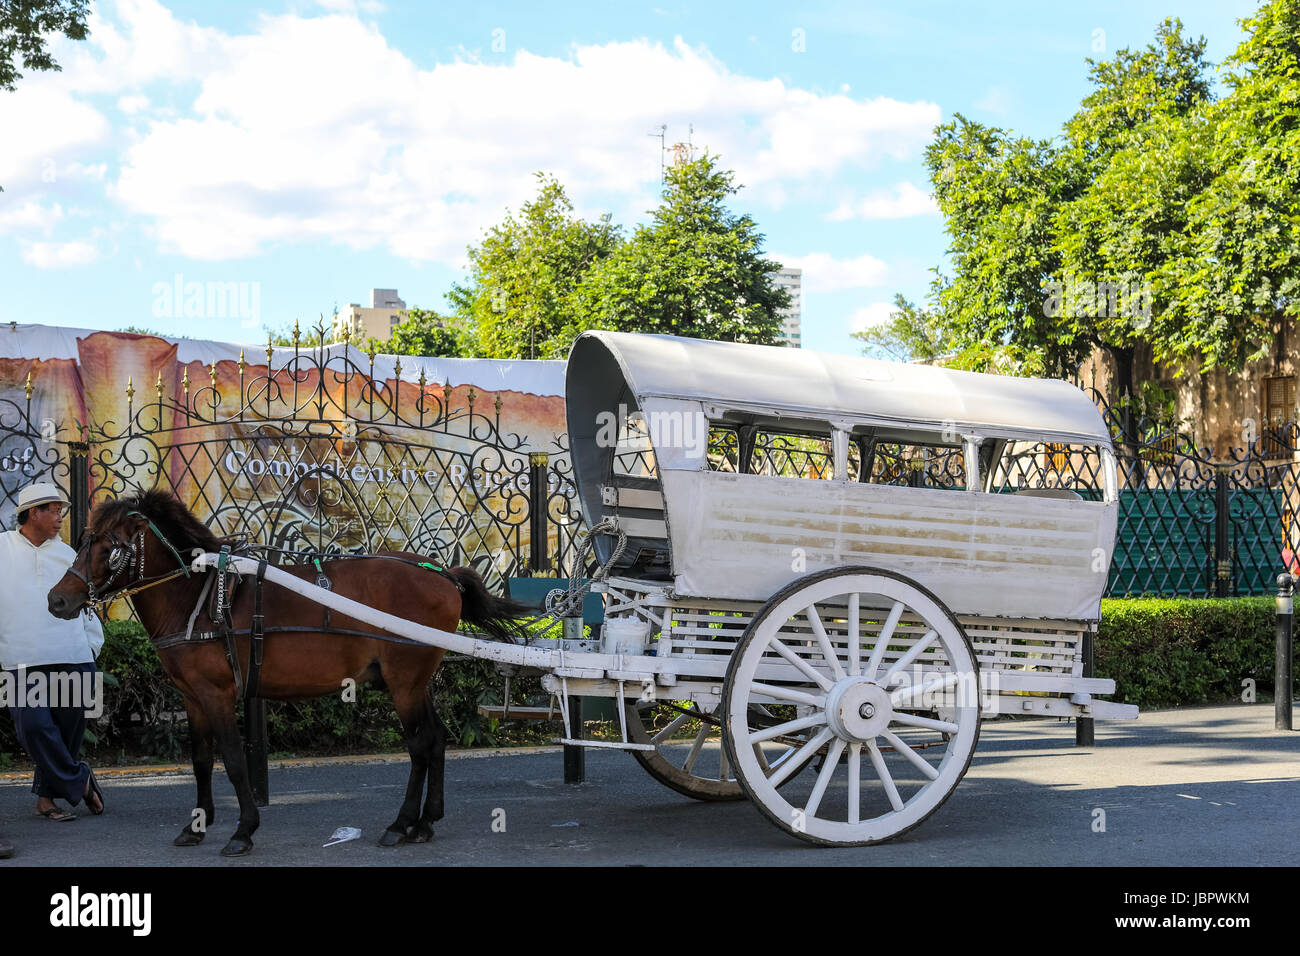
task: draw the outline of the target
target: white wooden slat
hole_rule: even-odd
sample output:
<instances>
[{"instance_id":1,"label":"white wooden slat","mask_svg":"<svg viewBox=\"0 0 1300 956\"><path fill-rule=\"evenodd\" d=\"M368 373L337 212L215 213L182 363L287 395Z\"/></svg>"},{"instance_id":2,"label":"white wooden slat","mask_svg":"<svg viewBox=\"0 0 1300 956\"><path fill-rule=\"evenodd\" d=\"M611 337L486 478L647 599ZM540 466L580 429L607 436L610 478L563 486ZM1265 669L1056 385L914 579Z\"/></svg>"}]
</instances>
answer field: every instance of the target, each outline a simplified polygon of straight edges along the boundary
<instances>
[{"instance_id":1,"label":"white wooden slat","mask_svg":"<svg viewBox=\"0 0 1300 956\"><path fill-rule=\"evenodd\" d=\"M651 510L662 512L664 508L664 500L661 492L644 489L624 488L616 488L617 494L618 506Z\"/></svg>"},{"instance_id":2,"label":"white wooden slat","mask_svg":"<svg viewBox=\"0 0 1300 956\"><path fill-rule=\"evenodd\" d=\"M668 535L666 523L661 520L634 518L619 516L617 520L618 526L630 537L636 537L658 539L666 539Z\"/></svg>"}]
</instances>

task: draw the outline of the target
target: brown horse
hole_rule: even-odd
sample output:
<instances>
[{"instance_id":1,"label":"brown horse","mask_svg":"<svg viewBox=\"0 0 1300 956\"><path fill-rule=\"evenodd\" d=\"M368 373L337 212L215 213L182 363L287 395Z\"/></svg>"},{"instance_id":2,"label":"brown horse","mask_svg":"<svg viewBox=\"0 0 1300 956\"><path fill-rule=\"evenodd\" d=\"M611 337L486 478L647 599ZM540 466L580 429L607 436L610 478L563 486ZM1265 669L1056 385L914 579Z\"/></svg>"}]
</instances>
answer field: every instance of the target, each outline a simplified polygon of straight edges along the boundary
<instances>
[{"instance_id":1,"label":"brown horse","mask_svg":"<svg viewBox=\"0 0 1300 956\"><path fill-rule=\"evenodd\" d=\"M190 573L189 562L197 552L219 552L223 544L170 493L154 491L97 505L72 568L49 593L49 609L56 617L72 618L90 602L103 601L118 593L133 593L134 608L158 648L164 672L185 698L198 796L193 819L174 841L177 846L198 845L214 817L212 774L215 744L239 800L237 829L221 854L234 857L249 852L259 821L236 719L237 682L222 639L179 640L177 635L191 633L201 636L221 631L204 594L205 579L217 572ZM379 841L381 846L426 842L433 837L433 823L443 817L443 785L446 730L433 709L427 686L442 661L444 649L371 635L375 629L337 613L332 616L311 600L266 582L264 595L265 641L258 696L271 699L299 699L338 693L367 681L382 680L391 693L412 762L402 809ZM442 573L416 563L428 560L418 555L387 552L378 556L322 561L322 568L336 593L420 624L453 632L462 619L498 639L511 639L516 629L511 620L527 612L521 605L491 595L475 570L455 567ZM254 601L254 582L246 581L235 590L230 611L240 674L249 675L249 633ZM316 569L300 566L283 569L303 579L314 580ZM421 814L420 803L427 776L428 791Z\"/></svg>"}]
</instances>

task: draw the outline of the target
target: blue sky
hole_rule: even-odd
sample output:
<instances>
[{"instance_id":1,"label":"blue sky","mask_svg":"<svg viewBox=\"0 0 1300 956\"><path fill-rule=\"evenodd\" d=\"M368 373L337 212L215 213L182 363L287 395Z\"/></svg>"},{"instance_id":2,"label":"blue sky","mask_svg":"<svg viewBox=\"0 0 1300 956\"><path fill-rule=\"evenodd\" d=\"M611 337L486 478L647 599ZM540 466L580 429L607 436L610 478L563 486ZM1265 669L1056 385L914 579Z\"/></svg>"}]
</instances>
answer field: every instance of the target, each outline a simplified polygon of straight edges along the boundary
<instances>
[{"instance_id":1,"label":"blue sky","mask_svg":"<svg viewBox=\"0 0 1300 956\"><path fill-rule=\"evenodd\" d=\"M0 103L0 320L111 329L134 325L187 336L249 342L264 340L263 326L279 327L367 299L371 287L397 287L408 304L443 310L445 292L463 273L465 246L534 192L533 171L552 171L587 217L606 212L630 228L658 201L660 156L655 128L717 154L746 187L732 204L757 220L770 257L804 268L804 346L855 354L852 329L883 318L895 292L921 299L947 245L920 159L933 127L958 113L1036 137L1054 136L1088 90L1086 60L1148 43L1163 16L1178 16L1218 64L1242 39L1237 19L1255 12L1257 2L949 3L658 3L399 3L392 0L298 0L277 4L104 0L96 5L90 41L54 44L63 73L27 75ZM234 294L224 316L162 293L178 284Z\"/></svg>"}]
</instances>

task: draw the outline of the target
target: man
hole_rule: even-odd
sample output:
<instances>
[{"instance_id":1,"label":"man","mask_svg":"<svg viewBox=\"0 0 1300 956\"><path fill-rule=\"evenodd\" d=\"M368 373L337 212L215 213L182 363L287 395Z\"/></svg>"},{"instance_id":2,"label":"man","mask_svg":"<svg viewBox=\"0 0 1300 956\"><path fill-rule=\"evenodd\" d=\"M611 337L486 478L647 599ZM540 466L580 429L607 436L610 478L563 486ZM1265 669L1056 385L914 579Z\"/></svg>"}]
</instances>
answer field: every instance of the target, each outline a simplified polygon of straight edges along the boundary
<instances>
[{"instance_id":1,"label":"man","mask_svg":"<svg viewBox=\"0 0 1300 956\"><path fill-rule=\"evenodd\" d=\"M19 741L36 764L33 792L37 795L36 813L54 822L76 820L76 814L55 805L54 798L61 798L74 806L83 799L93 815L104 811L101 791L89 766L79 758L86 724L86 710L91 704L84 693L68 694L75 681L78 690L92 686L96 656L105 641L99 619L90 612L66 622L49 614L47 593L71 565L76 553L58 538L68 501L54 484L40 482L21 489L18 500L18 530L0 533L0 665L9 671L14 698L12 712ZM51 675L76 674L72 680Z\"/></svg>"}]
</instances>

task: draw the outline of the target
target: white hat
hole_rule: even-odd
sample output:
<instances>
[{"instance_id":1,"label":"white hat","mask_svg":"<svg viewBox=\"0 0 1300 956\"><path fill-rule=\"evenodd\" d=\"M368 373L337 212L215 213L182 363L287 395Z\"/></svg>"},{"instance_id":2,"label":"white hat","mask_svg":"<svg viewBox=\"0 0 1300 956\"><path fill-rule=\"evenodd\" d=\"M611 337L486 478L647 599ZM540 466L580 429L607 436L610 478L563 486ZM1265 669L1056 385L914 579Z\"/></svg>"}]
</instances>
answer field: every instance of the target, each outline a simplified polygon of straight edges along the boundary
<instances>
[{"instance_id":1,"label":"white hat","mask_svg":"<svg viewBox=\"0 0 1300 956\"><path fill-rule=\"evenodd\" d=\"M67 506L69 502L67 497L56 485L46 482L37 482L22 488L19 493L16 511L20 514L33 507L57 502Z\"/></svg>"}]
</instances>

